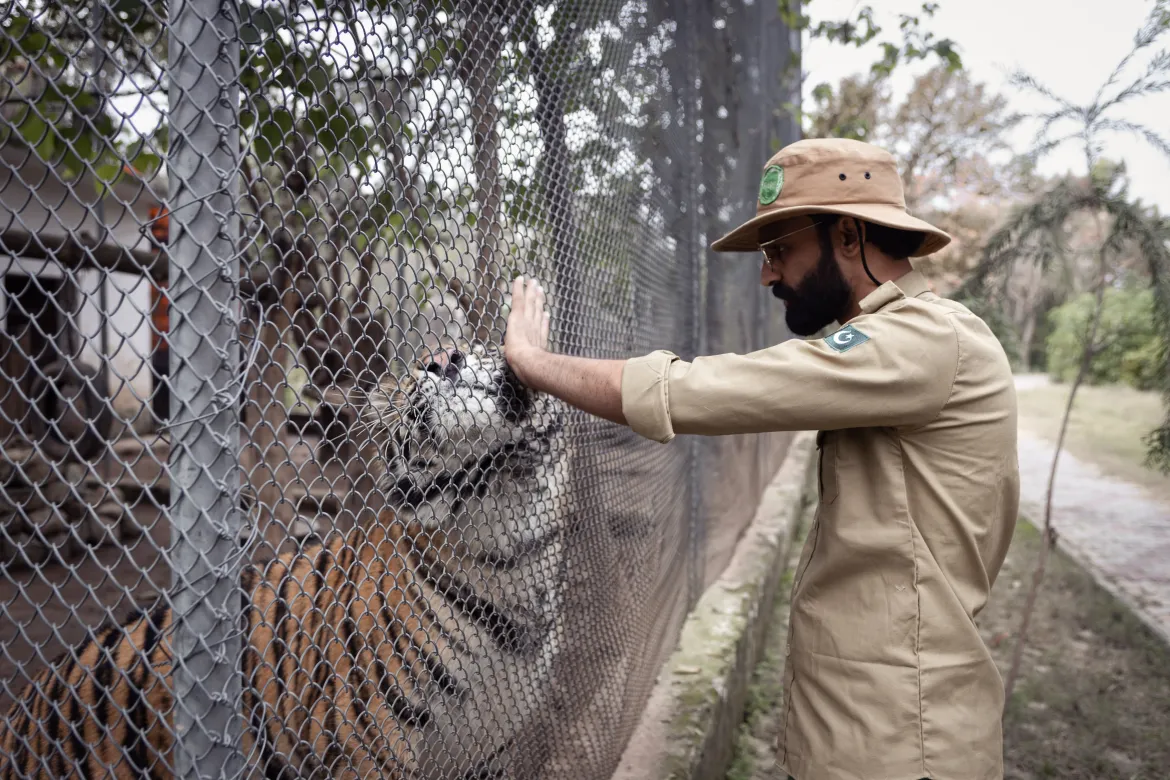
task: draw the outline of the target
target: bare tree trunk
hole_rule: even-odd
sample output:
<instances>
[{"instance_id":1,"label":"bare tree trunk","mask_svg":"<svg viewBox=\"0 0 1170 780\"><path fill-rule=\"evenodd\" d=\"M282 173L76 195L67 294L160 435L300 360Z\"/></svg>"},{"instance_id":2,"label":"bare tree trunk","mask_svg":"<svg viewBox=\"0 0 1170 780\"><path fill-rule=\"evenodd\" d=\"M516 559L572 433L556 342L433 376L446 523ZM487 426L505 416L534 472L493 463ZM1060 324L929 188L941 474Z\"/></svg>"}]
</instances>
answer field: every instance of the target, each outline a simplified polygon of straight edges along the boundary
<instances>
[{"instance_id":1,"label":"bare tree trunk","mask_svg":"<svg viewBox=\"0 0 1170 780\"><path fill-rule=\"evenodd\" d=\"M502 190L499 173L497 120L499 112L495 99L499 80L498 60L503 44L500 20L489 18L487 4L479 4L470 14L465 35L468 45L460 69L460 75L473 92L473 142L475 147L474 170L477 180L475 199L480 208L476 225L479 237L468 318L476 339L486 342L491 340L494 325L502 302L498 287L501 270L497 262L497 250L500 228L497 215L502 202Z\"/></svg>"},{"instance_id":2,"label":"bare tree trunk","mask_svg":"<svg viewBox=\"0 0 1170 780\"><path fill-rule=\"evenodd\" d=\"M1058 465L1078 389L1088 374L1097 351L1097 338L1104 305L1108 253L1104 243L1104 237L1098 223L1099 239L1102 243L1099 252L1099 262L1094 311L1086 330L1080 366L1071 387L1058 434L1047 484L1041 548L1024 608L1017 640L1008 674L1005 681L1005 709L1009 705L1018 676L1027 639L1027 633L1045 571L1050 549L1055 545L1056 533L1052 526L1052 504Z\"/></svg>"},{"instance_id":3,"label":"bare tree trunk","mask_svg":"<svg viewBox=\"0 0 1170 780\"><path fill-rule=\"evenodd\" d=\"M1021 334L1021 360L1024 371L1032 369L1031 351L1035 335L1039 307L1044 298L1045 290L1044 269L1038 261L1034 261L1026 270L1026 277L1023 281L1023 295L1013 296L1017 306L1017 311L1013 319Z\"/></svg>"},{"instance_id":4,"label":"bare tree trunk","mask_svg":"<svg viewBox=\"0 0 1170 780\"><path fill-rule=\"evenodd\" d=\"M270 273L265 290L259 296L260 311L255 322L255 336L261 343L247 378L249 396L244 415L244 428L248 438L241 451L242 478L249 484L256 502L254 517L259 531L276 551L287 537L296 514L288 491L298 475L281 438L288 423L288 410L280 392L287 384L286 370L292 356L288 344L296 314L303 310L302 297L294 282L312 263L317 251L311 237L285 214L281 214L281 225L273 231L263 219L264 208L276 206L275 198L265 198L259 188L262 180L258 172L245 156L243 164L249 178L247 192L264 230L271 249L279 253L279 262ZM293 208L307 192L310 180L305 149L299 148L290 153L283 184L293 198Z\"/></svg>"},{"instance_id":5,"label":"bare tree trunk","mask_svg":"<svg viewBox=\"0 0 1170 780\"><path fill-rule=\"evenodd\" d=\"M1032 367L1031 355L1036 326L1037 314L1035 307L1032 307L1026 314L1021 336L1021 356L1020 354L1022 369L1026 372L1031 371Z\"/></svg>"},{"instance_id":6,"label":"bare tree trunk","mask_svg":"<svg viewBox=\"0 0 1170 780\"><path fill-rule=\"evenodd\" d=\"M565 68L549 61L550 54L567 60L577 44L583 25L579 24L580 8L572 5L556 39L545 51L535 39L536 22L530 21L527 26L532 78L537 95L536 119L543 141L539 178L544 188L545 218L551 250L551 268L555 282L556 309L555 316L559 323L555 337L557 351L579 355L583 344L580 335L583 299L580 281L581 275L580 258L576 249L577 231L573 200L572 165L567 143L565 108L570 91Z\"/></svg>"}]
</instances>

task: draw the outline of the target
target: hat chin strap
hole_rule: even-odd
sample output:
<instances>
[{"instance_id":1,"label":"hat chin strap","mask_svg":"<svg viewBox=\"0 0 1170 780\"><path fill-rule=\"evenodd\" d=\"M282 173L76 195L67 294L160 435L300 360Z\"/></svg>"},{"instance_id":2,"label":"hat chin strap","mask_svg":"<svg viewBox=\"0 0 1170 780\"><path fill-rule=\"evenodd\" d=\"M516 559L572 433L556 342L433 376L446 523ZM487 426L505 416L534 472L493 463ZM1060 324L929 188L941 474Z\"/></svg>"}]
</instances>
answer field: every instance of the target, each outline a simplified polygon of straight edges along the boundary
<instances>
[{"instance_id":1,"label":"hat chin strap","mask_svg":"<svg viewBox=\"0 0 1170 780\"><path fill-rule=\"evenodd\" d=\"M865 242L860 221L854 217L853 220L858 231L859 248L863 267L867 275L875 286L879 287L882 285L871 272L866 259L864 247Z\"/></svg>"}]
</instances>

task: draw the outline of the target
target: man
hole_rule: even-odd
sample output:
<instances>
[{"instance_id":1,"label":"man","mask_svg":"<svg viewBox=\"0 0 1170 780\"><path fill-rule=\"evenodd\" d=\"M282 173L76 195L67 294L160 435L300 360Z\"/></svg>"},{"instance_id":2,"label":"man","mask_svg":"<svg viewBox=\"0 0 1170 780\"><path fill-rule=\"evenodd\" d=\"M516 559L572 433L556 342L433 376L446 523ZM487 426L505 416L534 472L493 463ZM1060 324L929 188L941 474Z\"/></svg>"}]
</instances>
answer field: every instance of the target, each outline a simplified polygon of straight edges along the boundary
<instances>
[{"instance_id":1,"label":"man","mask_svg":"<svg viewBox=\"0 0 1170 780\"><path fill-rule=\"evenodd\" d=\"M793 333L808 336L835 321L844 326L825 338L788 341L750 355L704 356L689 364L664 351L625 361L590 360L547 353L548 321L539 284L517 280L505 341L506 356L523 383L663 443L678 433L722 434L818 428L820 508L795 574L787 654L785 715L778 741L778 759L795 780L988 780L1002 777L1002 682L972 619L984 607L1011 540L1018 504L1015 394L1008 360L988 326L962 306L935 296L907 258L935 252L950 240L946 233L908 214L893 157L872 145L842 140L805 140L784 148L764 167L756 216L712 245L716 251L764 251L761 282L786 304L786 319Z\"/></svg>"}]
</instances>

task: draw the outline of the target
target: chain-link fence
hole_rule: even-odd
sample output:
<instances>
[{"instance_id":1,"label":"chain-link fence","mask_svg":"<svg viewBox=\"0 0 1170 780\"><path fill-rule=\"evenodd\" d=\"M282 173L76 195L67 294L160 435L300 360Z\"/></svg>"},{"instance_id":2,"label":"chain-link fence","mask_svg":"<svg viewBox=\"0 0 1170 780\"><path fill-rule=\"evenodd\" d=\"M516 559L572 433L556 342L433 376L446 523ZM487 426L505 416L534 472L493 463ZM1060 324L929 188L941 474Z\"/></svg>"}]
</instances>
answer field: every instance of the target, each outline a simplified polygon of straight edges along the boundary
<instances>
[{"instance_id":1,"label":"chain-link fence","mask_svg":"<svg viewBox=\"0 0 1170 780\"><path fill-rule=\"evenodd\" d=\"M783 435L680 441L664 447L526 392L508 373L499 352L511 277L538 276L550 292L556 350L619 358L667 347L681 354L752 350L785 338L780 307L756 286L756 262L710 255L708 242L752 210L762 162L796 131L783 109L793 98L798 42L765 0L376 1L372 0L14 0L0 6L0 260L3 264L0 321L0 704L4 711L0 776L238 777L605 778L613 769L688 608L722 567L787 443Z\"/></svg>"}]
</instances>

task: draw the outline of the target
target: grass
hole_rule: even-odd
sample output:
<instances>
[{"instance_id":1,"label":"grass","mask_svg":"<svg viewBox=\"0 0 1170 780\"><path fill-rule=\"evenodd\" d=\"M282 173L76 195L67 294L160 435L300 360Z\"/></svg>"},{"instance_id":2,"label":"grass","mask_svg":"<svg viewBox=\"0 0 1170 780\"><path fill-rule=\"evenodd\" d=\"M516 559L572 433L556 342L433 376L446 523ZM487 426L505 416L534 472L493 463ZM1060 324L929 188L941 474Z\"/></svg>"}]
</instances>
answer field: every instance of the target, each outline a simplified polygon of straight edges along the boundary
<instances>
[{"instance_id":1,"label":"grass","mask_svg":"<svg viewBox=\"0 0 1170 780\"><path fill-rule=\"evenodd\" d=\"M1170 478L1144 465L1146 450L1142 438L1161 424L1163 417L1162 401L1157 393L1138 391L1123 385L1082 386L1078 392L1066 440L1066 449L1078 458L1095 465L1105 473L1144 486L1160 499L1170 501ZM1018 395L1021 428L1055 442L1068 396L1069 385L1063 384L1021 390Z\"/></svg>"}]
</instances>

